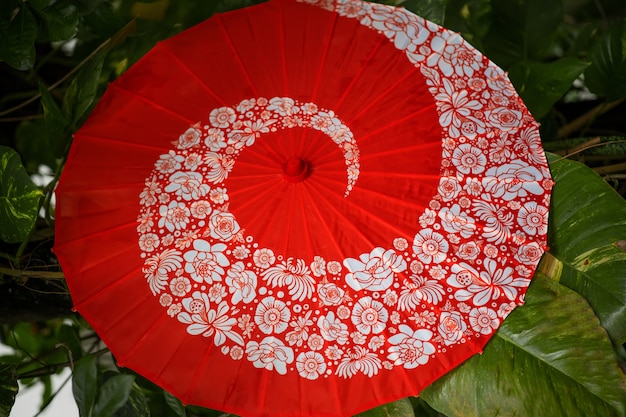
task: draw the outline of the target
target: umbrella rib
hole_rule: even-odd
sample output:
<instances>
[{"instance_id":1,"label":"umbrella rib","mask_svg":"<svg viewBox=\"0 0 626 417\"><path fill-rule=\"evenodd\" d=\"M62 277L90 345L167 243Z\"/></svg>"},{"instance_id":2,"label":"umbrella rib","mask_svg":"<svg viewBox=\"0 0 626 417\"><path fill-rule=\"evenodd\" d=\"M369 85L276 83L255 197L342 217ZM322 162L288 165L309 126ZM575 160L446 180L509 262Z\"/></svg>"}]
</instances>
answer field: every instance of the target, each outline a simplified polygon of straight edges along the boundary
<instances>
[{"instance_id":1,"label":"umbrella rib","mask_svg":"<svg viewBox=\"0 0 626 417\"><path fill-rule=\"evenodd\" d=\"M215 99L223 105L227 105L222 98L217 95L200 77L187 66L184 61L183 61L168 47L167 43L161 43L157 46L161 46L163 50L171 56L176 61L178 65L182 68L195 80Z\"/></svg>"},{"instance_id":2,"label":"umbrella rib","mask_svg":"<svg viewBox=\"0 0 626 417\"><path fill-rule=\"evenodd\" d=\"M404 75L398 78L391 86L381 93L376 97L369 101L369 104L363 106L359 112L353 118L355 121L359 118L380 100L404 83L406 79L418 72L418 67L413 66L411 71L407 71Z\"/></svg>"},{"instance_id":3,"label":"umbrella rib","mask_svg":"<svg viewBox=\"0 0 626 417\"><path fill-rule=\"evenodd\" d=\"M399 119L397 119L390 123L376 130L374 130L360 137L360 141L363 141L368 138L376 135L388 129L404 122L410 119L414 118L418 115L428 110L430 107L423 107L414 112L411 113Z\"/></svg>"},{"instance_id":4,"label":"umbrella rib","mask_svg":"<svg viewBox=\"0 0 626 417\"><path fill-rule=\"evenodd\" d=\"M142 101L148 104L158 110L171 114L177 118L182 120L191 125L195 122L187 118L181 114L176 112L161 105L131 90L128 90L117 83L111 83L109 88L117 89Z\"/></svg>"},{"instance_id":5,"label":"umbrella rib","mask_svg":"<svg viewBox=\"0 0 626 417\"><path fill-rule=\"evenodd\" d=\"M117 144L122 142L124 146L127 146L145 149L156 150L169 150L169 148L159 147L142 144L131 142L127 140L122 140L91 135L79 132L74 137L80 137L86 139L97 141L107 142L111 142Z\"/></svg>"},{"instance_id":6,"label":"umbrella rib","mask_svg":"<svg viewBox=\"0 0 626 417\"><path fill-rule=\"evenodd\" d=\"M225 39L228 46L231 50L238 64L244 75L249 86L253 92L255 97L258 97L259 95L251 78L242 61L237 49L233 44L231 39L222 21L222 15L216 15L216 20L220 29L223 33Z\"/></svg>"},{"instance_id":7,"label":"umbrella rib","mask_svg":"<svg viewBox=\"0 0 626 417\"><path fill-rule=\"evenodd\" d=\"M277 19L279 26L279 32L282 36L279 36L280 53L281 59L281 64L283 75L283 87L285 91L287 97L290 97L289 90L289 83L287 75L286 53L285 40L286 36L284 24L284 16L283 3L279 1L278 6L279 4L278 11L279 15Z\"/></svg>"},{"instance_id":8,"label":"umbrella rib","mask_svg":"<svg viewBox=\"0 0 626 417\"><path fill-rule=\"evenodd\" d=\"M148 334L160 324L160 323L169 318L167 315L161 314L158 319L154 321L144 333L139 340L136 341L132 346L125 354L124 356L120 357L116 357L117 362L122 366L127 357L132 357L135 352L137 351L141 344L145 339L146 335ZM125 320L125 317L120 318ZM163 372L161 371L159 375Z\"/></svg>"},{"instance_id":9,"label":"umbrella rib","mask_svg":"<svg viewBox=\"0 0 626 417\"><path fill-rule=\"evenodd\" d=\"M82 236L76 239L72 240L72 243L78 243L87 239L97 237L102 235L107 234L113 231L117 231L129 227L129 225L133 227L134 230L135 226L136 225L132 224L124 223L124 224L109 228L105 230L97 232Z\"/></svg>"},{"instance_id":10,"label":"umbrella rib","mask_svg":"<svg viewBox=\"0 0 626 417\"><path fill-rule=\"evenodd\" d=\"M142 266L133 269L118 279L114 280L111 284L104 287L94 293L83 299L79 301L75 300L74 309L80 310L81 306L87 304L92 301L92 300L109 291L116 288L118 286L126 279L131 277L141 270ZM105 259L105 261L114 258L112 257ZM101 264L101 262L95 265Z\"/></svg>"},{"instance_id":11,"label":"umbrella rib","mask_svg":"<svg viewBox=\"0 0 626 417\"><path fill-rule=\"evenodd\" d=\"M330 44L333 38L331 33L334 31L339 14L333 12L332 17L332 21L328 33L326 37L326 42L323 49L323 55L319 65L319 69L318 69L315 83L311 93L312 102L316 102L316 98L317 92L322 76L323 69L325 65L327 58Z\"/></svg>"},{"instance_id":12,"label":"umbrella rib","mask_svg":"<svg viewBox=\"0 0 626 417\"><path fill-rule=\"evenodd\" d=\"M332 231L326 218L322 214L317 204L316 203L318 200L312 198L310 193L308 193L309 199L311 202L310 206L320 220L321 225L328 234L332 236ZM332 239L331 241L337 252L340 254L341 258L345 258L344 252L337 242L336 240Z\"/></svg>"},{"instance_id":13,"label":"umbrella rib","mask_svg":"<svg viewBox=\"0 0 626 417\"><path fill-rule=\"evenodd\" d=\"M424 149L435 148L441 149L442 145L440 140L435 141L418 143L412 146L392 148L384 151L377 151L376 153L366 154L360 154L359 156L361 161L372 158L379 158L382 156L389 156L397 154L404 154L410 151L420 150Z\"/></svg>"},{"instance_id":14,"label":"umbrella rib","mask_svg":"<svg viewBox=\"0 0 626 417\"><path fill-rule=\"evenodd\" d=\"M372 50L358 71L355 75L350 83L344 90L344 92L340 98L336 102L334 107L339 111L340 107L343 102L348 96L356 82L367 68L371 61L374 57L382 45L387 43L387 39L381 37L378 42Z\"/></svg>"}]
</instances>

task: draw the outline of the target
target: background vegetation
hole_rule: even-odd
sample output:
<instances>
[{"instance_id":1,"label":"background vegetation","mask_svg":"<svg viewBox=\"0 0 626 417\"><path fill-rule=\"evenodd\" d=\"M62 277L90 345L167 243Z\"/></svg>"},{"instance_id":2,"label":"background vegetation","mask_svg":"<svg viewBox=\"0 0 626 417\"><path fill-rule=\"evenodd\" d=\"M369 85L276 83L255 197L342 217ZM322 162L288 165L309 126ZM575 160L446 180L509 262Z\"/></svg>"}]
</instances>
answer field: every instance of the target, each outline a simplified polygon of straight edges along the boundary
<instances>
[{"instance_id":1,"label":"background vegetation","mask_svg":"<svg viewBox=\"0 0 626 417\"><path fill-rule=\"evenodd\" d=\"M527 303L512 313L484 351L426 389L419 398L406 399L369 412L373 415L410 416L624 416L626 412L626 379L624 375L626 327L626 123L626 2L619 0L390 0L460 33L506 71L540 125L555 181L549 238L550 247L526 296ZM82 416L218 416L222 412L182 406L177 400L134 373L118 367L89 325L71 311L71 302L63 277L52 251L54 216L53 191L74 133L80 127L108 83L118 77L157 42L202 21L214 13L251 5L261 0L165 0L140 2L132 0L1 0L0 5L0 283L0 341L14 352L0 358L0 417L8 416L20 381L23 385L44 384L42 409L54 398L49 376L69 366L73 371L74 395Z\"/></svg>"}]
</instances>

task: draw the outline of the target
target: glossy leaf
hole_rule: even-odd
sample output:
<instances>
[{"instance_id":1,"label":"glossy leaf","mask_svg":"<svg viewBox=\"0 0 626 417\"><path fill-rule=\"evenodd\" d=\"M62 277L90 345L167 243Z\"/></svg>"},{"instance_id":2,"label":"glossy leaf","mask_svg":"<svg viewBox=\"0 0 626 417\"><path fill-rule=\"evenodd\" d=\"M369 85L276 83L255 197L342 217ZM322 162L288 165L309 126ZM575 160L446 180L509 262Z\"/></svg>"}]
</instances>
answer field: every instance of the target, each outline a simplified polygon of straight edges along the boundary
<instances>
[{"instance_id":1,"label":"glossy leaf","mask_svg":"<svg viewBox=\"0 0 626 417\"><path fill-rule=\"evenodd\" d=\"M0 417L8 417L11 409L13 406L19 388L15 371L15 366L10 364L0 363Z\"/></svg>"},{"instance_id":2,"label":"glossy leaf","mask_svg":"<svg viewBox=\"0 0 626 417\"><path fill-rule=\"evenodd\" d=\"M626 268L626 252L620 243L626 240L626 201L618 194L601 178L590 169L579 163L563 159L558 160L553 156L551 166L553 176L556 182L552 196L552 207L548 239L550 249L549 254L542 262L541 270L554 279L578 292L590 303L616 345L620 345L626 342L626 281L624 275Z\"/></svg>"},{"instance_id":3,"label":"glossy leaf","mask_svg":"<svg viewBox=\"0 0 626 417\"><path fill-rule=\"evenodd\" d=\"M412 404L408 398L400 400L377 407L357 415L359 417L415 417Z\"/></svg>"},{"instance_id":4,"label":"glossy leaf","mask_svg":"<svg viewBox=\"0 0 626 417\"><path fill-rule=\"evenodd\" d=\"M73 394L81 416L86 417L91 417L96 398L98 391L98 375L95 357L91 355L86 355L76 362L74 369L72 383Z\"/></svg>"},{"instance_id":5,"label":"glossy leaf","mask_svg":"<svg viewBox=\"0 0 626 417\"><path fill-rule=\"evenodd\" d=\"M407 0L401 4L408 10L424 18L440 25L444 23L444 18L446 10L446 6L449 0Z\"/></svg>"},{"instance_id":6,"label":"glossy leaf","mask_svg":"<svg viewBox=\"0 0 626 417\"><path fill-rule=\"evenodd\" d=\"M526 296L526 304L514 310L503 323L498 332L486 347L483 354L475 356L422 392L421 397L436 409L449 417L462 416L491 417L524 416L562 416L575 417L598 416L623 416L626 408L626 377L618 365L617 358L608 337L588 303L576 292L542 275L537 275L533 281Z\"/></svg>"},{"instance_id":7,"label":"glossy leaf","mask_svg":"<svg viewBox=\"0 0 626 417\"><path fill-rule=\"evenodd\" d=\"M563 18L563 0L512 0L508 1L492 1L492 21L489 31L485 37L483 44L487 56L506 70L514 63L520 60L541 60L548 49L555 34Z\"/></svg>"},{"instance_id":8,"label":"glossy leaf","mask_svg":"<svg viewBox=\"0 0 626 417\"><path fill-rule=\"evenodd\" d=\"M586 84L590 90L609 100L614 100L626 96L626 21L615 25L595 43L590 56L592 64L585 73Z\"/></svg>"},{"instance_id":9,"label":"glossy leaf","mask_svg":"<svg viewBox=\"0 0 626 417\"><path fill-rule=\"evenodd\" d=\"M556 102L560 100L573 83L589 64L572 57L567 57L548 63L529 61L519 61L510 68L509 77L530 111L537 120L547 114Z\"/></svg>"},{"instance_id":10,"label":"glossy leaf","mask_svg":"<svg viewBox=\"0 0 626 417\"><path fill-rule=\"evenodd\" d=\"M163 391L165 402L172 411L179 417L186 417L186 413L185 408L180 400L168 392L167 391Z\"/></svg>"},{"instance_id":11,"label":"glossy leaf","mask_svg":"<svg viewBox=\"0 0 626 417\"><path fill-rule=\"evenodd\" d=\"M38 28L35 18L25 2L20 2L17 12L12 18L7 28L2 35L0 51L0 59L5 61L11 66L19 70L28 70L33 67L35 60L35 44Z\"/></svg>"},{"instance_id":12,"label":"glossy leaf","mask_svg":"<svg viewBox=\"0 0 626 417\"><path fill-rule=\"evenodd\" d=\"M128 399L113 415L113 417L150 417L150 409L148 406L148 402L141 388L135 383L133 383Z\"/></svg>"},{"instance_id":13,"label":"glossy leaf","mask_svg":"<svg viewBox=\"0 0 626 417\"><path fill-rule=\"evenodd\" d=\"M134 382L134 376L119 374L108 379L100 386L97 399L93 409L92 417L110 417L128 401Z\"/></svg>"},{"instance_id":14,"label":"glossy leaf","mask_svg":"<svg viewBox=\"0 0 626 417\"><path fill-rule=\"evenodd\" d=\"M0 239L10 243L20 242L27 238L36 220L39 207L39 201L43 194L35 185L28 176L18 155L13 149L0 145L0 225Z\"/></svg>"},{"instance_id":15,"label":"glossy leaf","mask_svg":"<svg viewBox=\"0 0 626 417\"><path fill-rule=\"evenodd\" d=\"M41 96L41 103L43 108L47 134L48 144L55 157L63 157L71 139L70 123L63 113L46 87L41 83L39 89Z\"/></svg>"},{"instance_id":16,"label":"glossy leaf","mask_svg":"<svg viewBox=\"0 0 626 417\"><path fill-rule=\"evenodd\" d=\"M50 6L36 11L37 15L43 20L45 30L47 37L50 41L61 41L71 39L76 33L80 16L76 7L67 0L53 2Z\"/></svg>"},{"instance_id":17,"label":"glossy leaf","mask_svg":"<svg viewBox=\"0 0 626 417\"><path fill-rule=\"evenodd\" d=\"M78 72L70 84L65 95L63 105L63 112L66 118L72 121L72 130L76 130L80 125L90 109L93 105L98 91L100 76L106 54L106 50L104 49L91 58L89 62L82 68Z\"/></svg>"}]
</instances>

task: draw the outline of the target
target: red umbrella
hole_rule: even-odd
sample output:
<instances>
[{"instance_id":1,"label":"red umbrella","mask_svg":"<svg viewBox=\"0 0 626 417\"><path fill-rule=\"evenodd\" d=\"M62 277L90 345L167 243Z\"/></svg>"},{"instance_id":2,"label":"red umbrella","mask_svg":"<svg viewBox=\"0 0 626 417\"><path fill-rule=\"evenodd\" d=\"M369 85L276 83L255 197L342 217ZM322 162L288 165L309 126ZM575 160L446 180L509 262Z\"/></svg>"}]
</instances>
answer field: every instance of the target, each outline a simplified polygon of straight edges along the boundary
<instances>
[{"instance_id":1,"label":"red umbrella","mask_svg":"<svg viewBox=\"0 0 626 417\"><path fill-rule=\"evenodd\" d=\"M482 348L511 310L520 303L545 246L551 181L536 124L502 71L454 33L399 8L354 0L274 1L217 16L158 45L112 85L76 137L58 188L56 249L77 309L92 325L120 361L189 403L251 416L350 415L418 392Z\"/></svg>"}]
</instances>

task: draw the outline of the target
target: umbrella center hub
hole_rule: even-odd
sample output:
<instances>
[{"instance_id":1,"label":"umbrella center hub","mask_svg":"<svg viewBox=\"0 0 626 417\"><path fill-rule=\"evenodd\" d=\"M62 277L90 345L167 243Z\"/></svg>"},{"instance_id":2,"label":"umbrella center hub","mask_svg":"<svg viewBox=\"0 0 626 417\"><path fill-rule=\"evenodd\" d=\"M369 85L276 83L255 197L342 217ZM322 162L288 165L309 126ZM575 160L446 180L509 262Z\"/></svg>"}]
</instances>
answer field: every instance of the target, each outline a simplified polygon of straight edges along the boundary
<instances>
[{"instance_id":1,"label":"umbrella center hub","mask_svg":"<svg viewBox=\"0 0 626 417\"><path fill-rule=\"evenodd\" d=\"M307 178L310 173L310 168L308 163L303 158L293 156L288 159L283 166L283 173L285 179L291 182L300 182Z\"/></svg>"}]
</instances>

